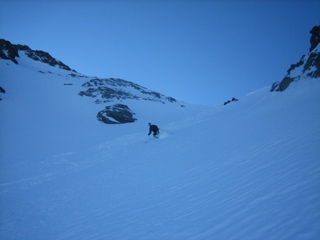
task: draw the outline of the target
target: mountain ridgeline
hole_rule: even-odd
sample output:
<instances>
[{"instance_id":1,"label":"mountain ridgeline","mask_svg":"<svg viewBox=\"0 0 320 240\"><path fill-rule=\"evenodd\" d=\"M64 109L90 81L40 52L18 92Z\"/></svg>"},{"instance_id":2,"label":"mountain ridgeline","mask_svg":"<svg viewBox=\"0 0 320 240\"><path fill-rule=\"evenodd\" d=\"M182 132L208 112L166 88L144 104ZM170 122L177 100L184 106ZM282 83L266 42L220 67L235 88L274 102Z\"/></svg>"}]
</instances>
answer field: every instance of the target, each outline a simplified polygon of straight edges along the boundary
<instances>
[{"instance_id":1,"label":"mountain ridgeline","mask_svg":"<svg viewBox=\"0 0 320 240\"><path fill-rule=\"evenodd\" d=\"M54 67L56 66L62 69L64 69L68 71L72 71L76 72L76 71L69 68L70 67L52 57L49 53L39 50L33 50L29 48L29 47L25 45L15 44L10 44L12 43L3 39L0 39L0 58L8 60L10 60L16 64L18 64L18 58L20 57L19 52L21 51L27 55L30 58L36 61L40 61Z\"/></svg>"},{"instance_id":2,"label":"mountain ridgeline","mask_svg":"<svg viewBox=\"0 0 320 240\"><path fill-rule=\"evenodd\" d=\"M82 97L88 97L93 99L93 103L105 105L103 109L97 113L97 120L107 124L115 124L132 123L138 119L135 117L136 113L127 105L126 106L128 100L140 100L156 102L163 104L176 104L180 107L186 107L173 98L148 89L132 82L117 78L104 78L90 77L79 73L60 61L54 58L48 52L30 49L27 45L13 44L5 39L0 39L0 58L6 60L10 61L17 65L19 65L20 58L23 54L28 57L29 61L38 61L46 64L52 67L58 68L66 71L64 74L69 77L82 81L87 80L81 85L83 89L77 93ZM53 74L54 70L46 71L43 69L38 69L38 74ZM65 83L65 85L71 87L74 84L69 83ZM1 87L0 88L1 93L5 93L5 89ZM63 77L60 73L56 77ZM126 100L126 104L122 103Z\"/></svg>"},{"instance_id":3,"label":"mountain ridgeline","mask_svg":"<svg viewBox=\"0 0 320 240\"><path fill-rule=\"evenodd\" d=\"M320 51L319 47L320 39L320 26L314 26L310 32L312 35L310 39L310 43L311 45L308 53L302 56L299 62L291 65L287 71L287 75L283 78L281 82L275 82L272 86L271 91L283 91L288 88L291 83L297 81L307 78L320 78Z\"/></svg>"},{"instance_id":4,"label":"mountain ridgeline","mask_svg":"<svg viewBox=\"0 0 320 240\"><path fill-rule=\"evenodd\" d=\"M63 74L57 74L57 77L70 77L81 82L81 89L78 93L79 96L92 98L95 104L104 105L104 108L99 111L96 116L97 120L107 124L116 124L131 123L136 121L138 116L128 105L132 103L132 100L157 102L163 104L174 104L180 107L185 107L184 103L172 98L146 88L132 82L117 78L104 78L90 77L79 73L60 61L54 58L48 53L43 51L30 49L27 45L13 44L5 39L0 39L0 58L14 63L18 66L22 55L27 56L29 62L36 61L46 64L41 66L37 65L38 74L53 74L54 69L44 70L48 66L65 71ZM310 49L307 54L303 55L299 62L292 64L287 71L287 75L281 80L274 83L269 91L283 91L288 88L291 83L305 79L316 78L320 78L320 26L316 26L311 29ZM0 96L6 93L5 87L0 86ZM71 83L66 83L65 85L70 87ZM231 102L229 100L225 105Z\"/></svg>"}]
</instances>

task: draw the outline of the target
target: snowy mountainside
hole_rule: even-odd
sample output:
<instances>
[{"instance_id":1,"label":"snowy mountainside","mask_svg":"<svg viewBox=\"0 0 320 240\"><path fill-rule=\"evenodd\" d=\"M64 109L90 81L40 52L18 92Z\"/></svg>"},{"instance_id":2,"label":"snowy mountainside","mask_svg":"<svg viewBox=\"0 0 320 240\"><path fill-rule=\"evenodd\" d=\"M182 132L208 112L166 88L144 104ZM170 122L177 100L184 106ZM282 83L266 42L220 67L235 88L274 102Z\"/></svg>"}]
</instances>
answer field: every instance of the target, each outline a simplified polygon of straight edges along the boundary
<instances>
[{"instance_id":1,"label":"snowy mountainside","mask_svg":"<svg viewBox=\"0 0 320 240\"><path fill-rule=\"evenodd\" d=\"M29 159L35 156L40 158L48 154L57 154L81 148L95 145L119 135L130 132L134 132L138 128L147 128L147 122L157 121L160 125L167 119L174 119L187 114L195 108L191 105L175 100L133 83L119 79L101 79L94 77L89 77L79 73L61 68L41 61L36 61L25 54L25 51L18 50L19 57L15 57L16 63L8 59L0 59L1 80L0 85L6 92L1 96L0 109L2 117L1 124L1 144L3 148L2 157L8 161L23 159ZM118 104L129 106L135 119L134 125L122 127L109 126L97 120L100 113L108 106L114 106ZM109 96L106 92L112 92ZM113 129L118 129L116 133Z\"/></svg>"},{"instance_id":2,"label":"snowy mountainside","mask_svg":"<svg viewBox=\"0 0 320 240\"><path fill-rule=\"evenodd\" d=\"M12 44L8 41L0 39L0 59L5 59L1 68L6 68L13 63L20 67L24 67L37 72L33 77L40 80L45 77L42 75L52 74L51 81L60 81L57 79L65 79L64 85L71 89L78 79L77 83L81 82L83 89L79 90L78 95L93 98L95 103L103 105L102 109L96 113L97 119L108 124L114 124L134 122L140 117L138 116L132 117L137 114L128 106L122 102L129 99L159 102L163 104L175 104L181 107L186 107L186 105L172 98L145 88L137 84L122 79L89 77L72 70L66 65L60 61L55 59L49 54L43 51L31 50L28 46ZM4 90L6 89L6 81L10 81L10 77L15 77L12 71L11 75L1 83ZM2 69L9 72L13 69ZM25 76L19 76L20 79ZM16 90L12 89L11 93Z\"/></svg>"},{"instance_id":3,"label":"snowy mountainside","mask_svg":"<svg viewBox=\"0 0 320 240\"><path fill-rule=\"evenodd\" d=\"M0 59L1 87L6 90L0 103L1 120L0 229L0 239L67 240L136 240L177 240L198 239L236 240L259 239L266 240L291 239L316 240L320 235L320 109L320 83L318 78L307 75L300 81L293 81L285 91L269 91L270 87L262 88L226 105L199 106L177 102L143 93L144 88L109 85L99 79L86 76L41 62L32 60L26 54L19 54L18 64L8 59ZM130 106L139 120L129 124L104 124L96 119L97 114L108 101L103 94L115 93L108 88L128 94L132 92L138 97L118 98L110 104L122 104ZM147 136L149 121L160 126L160 139ZM89 96L80 96L81 91ZM152 101L144 99L152 97Z\"/></svg>"},{"instance_id":4,"label":"snowy mountainside","mask_svg":"<svg viewBox=\"0 0 320 240\"><path fill-rule=\"evenodd\" d=\"M52 155L48 151L45 157L3 162L0 187L1 225L0 238L5 239L73 239L107 239L132 240L167 239L171 240L190 239L276 239L304 239L315 240L319 237L320 209L320 149L320 82L315 79L295 83L284 92L270 92L268 87L249 94L236 103L225 106L207 106L200 109L195 107L193 112L170 119L161 119L161 139L149 138L143 126L132 131L118 131L122 128L139 124L111 125L102 125L115 134L113 139L107 139L94 147ZM71 134L72 141L80 141ZM76 129L83 129L80 122Z\"/></svg>"}]
</instances>

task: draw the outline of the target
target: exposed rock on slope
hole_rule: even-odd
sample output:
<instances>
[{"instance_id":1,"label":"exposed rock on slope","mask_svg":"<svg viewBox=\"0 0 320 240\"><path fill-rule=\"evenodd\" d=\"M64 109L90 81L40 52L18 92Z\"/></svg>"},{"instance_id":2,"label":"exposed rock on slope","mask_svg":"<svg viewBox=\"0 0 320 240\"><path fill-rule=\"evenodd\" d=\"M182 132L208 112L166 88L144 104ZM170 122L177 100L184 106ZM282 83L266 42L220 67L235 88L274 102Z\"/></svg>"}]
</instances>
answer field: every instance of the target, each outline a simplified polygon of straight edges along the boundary
<instances>
[{"instance_id":1,"label":"exposed rock on slope","mask_svg":"<svg viewBox=\"0 0 320 240\"><path fill-rule=\"evenodd\" d=\"M123 104L116 104L114 105L105 107L105 109L99 112L97 115L98 120L103 122L107 124L114 124L129 123L133 122L138 119L133 118L134 113L133 113L129 107Z\"/></svg>"},{"instance_id":2,"label":"exposed rock on slope","mask_svg":"<svg viewBox=\"0 0 320 240\"><path fill-rule=\"evenodd\" d=\"M4 59L13 62L19 66L19 61L39 61L54 67L69 71L65 73L61 72L56 76L57 78L62 77L67 79L71 76L74 80L81 79L83 90L78 93L78 95L92 98L95 104L101 104L105 105L103 110L99 111L97 115L97 119L102 122L108 124L115 124L130 123L138 120L132 116L136 114L125 104L128 104L126 100L150 101L164 104L168 103L173 104L179 104L175 99L153 91L132 82L116 78L108 78L102 79L94 77L90 77L80 74L73 70L72 70L66 65L52 57L49 53L42 51L30 49L27 45L12 44L4 39L0 39L0 59ZM39 74L51 74L56 71L53 69L49 71L46 65L46 71L42 67L41 63L37 69ZM73 86L73 83L64 83L65 86ZM88 81L83 84L83 79L91 79ZM28 58L21 59L24 53ZM4 93L4 89L0 88L0 92ZM32 63L28 65L32 66Z\"/></svg>"},{"instance_id":3,"label":"exposed rock on slope","mask_svg":"<svg viewBox=\"0 0 320 240\"><path fill-rule=\"evenodd\" d=\"M315 26L310 32L312 35L310 40L311 46L309 50L308 54L302 56L301 60L297 63L292 65L288 70L286 75L281 82L275 82L272 87L270 91L284 91L292 82L300 80L307 77L316 78L320 77L320 51L319 47L320 39L320 26Z\"/></svg>"},{"instance_id":4,"label":"exposed rock on slope","mask_svg":"<svg viewBox=\"0 0 320 240\"><path fill-rule=\"evenodd\" d=\"M24 51L27 56L32 59L36 61L41 61L41 62L49 64L51 66L56 66L62 69L75 72L77 71L73 70L68 66L52 57L49 53L39 50L33 50L29 48L29 47L25 45L15 44L10 44L12 43L3 39L0 39L0 58L10 60L16 64L18 64L18 62L17 58L19 58L19 51Z\"/></svg>"},{"instance_id":5,"label":"exposed rock on slope","mask_svg":"<svg viewBox=\"0 0 320 240\"><path fill-rule=\"evenodd\" d=\"M78 93L81 96L85 96L89 97L96 98L95 103L100 104L98 103L103 103L112 102L115 100L133 99L140 100L144 100L160 102L164 103L169 102L173 103L177 101L175 99L147 89L137 84L121 79L117 79L111 78L103 79L95 78L81 85L87 89Z\"/></svg>"},{"instance_id":6,"label":"exposed rock on slope","mask_svg":"<svg viewBox=\"0 0 320 240\"><path fill-rule=\"evenodd\" d=\"M5 91L0 85L0 93L5 93ZM2 100L0 97L0 102Z\"/></svg>"},{"instance_id":7,"label":"exposed rock on slope","mask_svg":"<svg viewBox=\"0 0 320 240\"><path fill-rule=\"evenodd\" d=\"M5 59L6 59L10 60L16 64L18 64L17 60L14 58L19 57L18 53L18 49L14 44L13 46L10 42L3 39L0 39L0 58Z\"/></svg>"},{"instance_id":8,"label":"exposed rock on slope","mask_svg":"<svg viewBox=\"0 0 320 240\"><path fill-rule=\"evenodd\" d=\"M139 85L122 79L109 78L105 79L94 78L87 82L81 86L87 89L79 92L79 96L84 96L94 98L94 103L99 104L108 104L104 109L97 114L97 119L102 122L108 124L114 124L129 123L133 122L138 119L133 118L134 112L126 105L117 103L113 105L108 105L112 103L119 101L121 102L127 99L141 100L159 102L163 104L168 103L174 103L177 101L175 99L150 90Z\"/></svg>"}]
</instances>

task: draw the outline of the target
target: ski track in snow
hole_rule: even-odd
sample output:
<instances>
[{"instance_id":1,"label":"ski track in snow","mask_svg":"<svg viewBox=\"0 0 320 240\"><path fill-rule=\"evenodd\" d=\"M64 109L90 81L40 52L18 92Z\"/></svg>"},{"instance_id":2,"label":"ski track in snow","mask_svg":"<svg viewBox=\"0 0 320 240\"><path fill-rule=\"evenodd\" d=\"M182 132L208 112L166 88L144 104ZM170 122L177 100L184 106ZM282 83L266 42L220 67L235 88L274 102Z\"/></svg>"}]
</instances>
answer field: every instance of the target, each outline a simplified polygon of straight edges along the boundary
<instances>
[{"instance_id":1,"label":"ski track in snow","mask_svg":"<svg viewBox=\"0 0 320 240\"><path fill-rule=\"evenodd\" d=\"M19 160L13 163L4 160L0 188L0 202L1 210L0 239L67 240L204 240L208 239L221 240L263 239L270 240L289 239L316 240L320 235L320 111L320 84L315 80L295 84L282 93L270 93L268 88L264 88L225 106L217 105L202 107L171 121L164 121L160 128L160 139L146 136L148 131L123 134L91 147L59 154L48 155L42 158Z\"/></svg>"},{"instance_id":2,"label":"ski track in snow","mask_svg":"<svg viewBox=\"0 0 320 240\"><path fill-rule=\"evenodd\" d=\"M195 127L204 122L212 122L212 120L197 116L186 119L181 125L170 128L176 130L174 134L163 133L161 138L149 140L144 132L120 137L100 145L88 151L58 155L43 161L42 166L55 171L10 183L2 184L1 188L12 187L11 191L18 194L24 191L36 191L37 185L50 185L51 181L63 182L57 196L51 193L49 198L38 199L38 205L35 201L33 211L45 212L49 218L58 219L58 223L52 223L55 229L62 229L61 234L52 232L54 237L46 236L46 239L206 239L211 236L217 236L217 239L259 239L267 233L266 239L314 239L312 233L310 237L303 227L294 230L282 231L290 226L303 226L303 219L297 218L296 215L315 215L318 220L320 215L313 212L320 204L307 196L304 200L302 196L310 195L310 181L319 183L319 165L308 165L304 155L300 157L306 165L291 161L299 151L293 151L291 156L286 149L297 141L297 136L302 137L313 133L315 128L306 126L292 133L281 136L265 135L263 145L254 139L247 138L240 148L222 148L223 152L215 154L216 150L203 149L208 152L197 157L191 155L186 164L183 159L175 159L185 155L181 151L187 143L190 148L190 126L194 123ZM170 151L162 157L151 157L158 152L148 151L140 157L137 151L132 159L126 159L134 149L142 151L150 146L157 147L164 144L163 149ZM70 180L79 173L84 180L71 184L61 180L65 178ZM33 222L37 227L50 224L44 219ZM65 220L64 212L56 213L59 208L66 209L71 215ZM270 155L279 157L281 162L270 161ZM282 207L285 202L293 205L288 209ZM152 145L144 144L145 139L151 141ZM31 226L27 226L31 228L27 232L34 237ZM252 225L257 226L256 231L252 233ZM316 221L314 226L307 226L315 231ZM303 172L309 173L306 180ZM20 239L17 234L11 239ZM168 147L173 143L177 146L172 148ZM210 114L201 112L201 116ZM95 199L90 198L91 191ZM77 209L82 206L88 209ZM204 137L207 142L211 138ZM307 204L301 209L303 202ZM107 198L103 193L107 193Z\"/></svg>"}]
</instances>

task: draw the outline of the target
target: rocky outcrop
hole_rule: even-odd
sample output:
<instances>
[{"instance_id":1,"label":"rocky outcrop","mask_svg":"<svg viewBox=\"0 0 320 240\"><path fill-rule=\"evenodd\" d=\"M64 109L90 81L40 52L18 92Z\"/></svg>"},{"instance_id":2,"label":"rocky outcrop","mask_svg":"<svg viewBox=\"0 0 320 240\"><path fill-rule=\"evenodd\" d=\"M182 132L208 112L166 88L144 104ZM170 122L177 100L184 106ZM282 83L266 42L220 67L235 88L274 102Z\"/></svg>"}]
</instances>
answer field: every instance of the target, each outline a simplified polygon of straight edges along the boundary
<instances>
[{"instance_id":1,"label":"rocky outcrop","mask_svg":"<svg viewBox=\"0 0 320 240\"><path fill-rule=\"evenodd\" d=\"M109 124L117 124L134 122L136 119L132 117L135 113L126 105L117 103L119 104L109 105L116 102L121 102L127 100L144 100L148 101L159 102L163 104L168 103L174 103L177 101L175 99L150 90L139 85L122 79L109 78L105 79L94 78L87 82L86 82L81 86L86 89L78 93L80 96L89 97L94 99L94 103L99 104L107 104L104 110L100 111L97 115L98 120L104 123Z\"/></svg>"},{"instance_id":2,"label":"rocky outcrop","mask_svg":"<svg viewBox=\"0 0 320 240\"><path fill-rule=\"evenodd\" d=\"M85 78L90 80L85 80L86 82L82 84L82 90L77 94L81 96L92 98L95 104L104 104L104 109L98 112L96 117L100 121L107 124L116 124L131 123L138 119L133 117L135 114L128 106L122 103L127 103L127 100L151 101L163 104L174 103L178 103L175 99L150 90L132 82L117 78L107 78L103 79L90 77L82 75L71 69L66 65L52 57L49 53L42 51L30 49L28 46L11 44L10 42L0 38L0 58L13 61L14 63L19 64L19 58L24 54L31 59L35 61L40 61L49 65L61 68L73 72L66 74L67 77L78 78ZM37 72L41 74L52 74L51 71L41 69ZM70 87L74 83L66 83L63 84ZM181 107L185 107L184 105L180 105Z\"/></svg>"},{"instance_id":3,"label":"rocky outcrop","mask_svg":"<svg viewBox=\"0 0 320 240\"><path fill-rule=\"evenodd\" d=\"M310 45L311 43L310 52L320 43L320 26L315 26L310 32L312 35L310 39Z\"/></svg>"},{"instance_id":4,"label":"rocky outcrop","mask_svg":"<svg viewBox=\"0 0 320 240\"><path fill-rule=\"evenodd\" d=\"M97 115L97 119L102 122L108 124L118 124L131 123L138 119L133 118L134 113L131 110L127 105L121 104L117 104L110 106L106 106L104 110L100 111Z\"/></svg>"},{"instance_id":5,"label":"rocky outcrop","mask_svg":"<svg viewBox=\"0 0 320 240\"><path fill-rule=\"evenodd\" d=\"M295 81L298 81L305 78L320 78L320 49L319 45L320 41L320 26L315 26L310 32L312 35L310 40L311 46L309 50L308 54L302 56L299 62L291 65L287 72L287 75L283 78L281 82L276 82L271 86L271 91L283 91L288 88L291 83Z\"/></svg>"},{"instance_id":6,"label":"rocky outcrop","mask_svg":"<svg viewBox=\"0 0 320 240\"><path fill-rule=\"evenodd\" d=\"M5 91L0 85L0 93L5 93ZM0 100L1 102L2 98L0 98Z\"/></svg>"},{"instance_id":7,"label":"rocky outcrop","mask_svg":"<svg viewBox=\"0 0 320 240\"><path fill-rule=\"evenodd\" d=\"M226 105L232 102L238 101L238 99L234 98L231 99L233 100L229 100L225 102L224 101L224 105Z\"/></svg>"},{"instance_id":8,"label":"rocky outcrop","mask_svg":"<svg viewBox=\"0 0 320 240\"><path fill-rule=\"evenodd\" d=\"M169 102L173 103L177 101L174 98L165 96L161 94L147 89L137 84L121 79L110 78L104 79L94 78L87 82L81 86L87 89L79 92L79 95L88 97L95 98L95 103L99 104L104 103L112 102L115 100L136 99L137 100L145 100L165 103Z\"/></svg>"},{"instance_id":9,"label":"rocky outcrop","mask_svg":"<svg viewBox=\"0 0 320 240\"><path fill-rule=\"evenodd\" d=\"M108 104L105 109L99 112L97 116L98 120L103 122L107 124L114 124L134 122L136 119L132 117L135 113L130 110L128 106L121 104L110 105L111 103L128 100L144 100L148 101L159 102L163 104L170 103L174 103L177 101L175 99L150 90L139 85L122 79L115 78L111 78L103 79L95 78L81 85L86 89L77 93L81 96L89 97L94 99L94 103L99 104Z\"/></svg>"},{"instance_id":10,"label":"rocky outcrop","mask_svg":"<svg viewBox=\"0 0 320 240\"><path fill-rule=\"evenodd\" d=\"M0 85L0 93L5 93L5 91Z\"/></svg>"},{"instance_id":11,"label":"rocky outcrop","mask_svg":"<svg viewBox=\"0 0 320 240\"><path fill-rule=\"evenodd\" d=\"M70 71L75 71L71 69L71 68L60 61L52 57L49 53L39 50L26 50L25 52L27 56L36 61L41 61L41 62L49 64L49 65L54 67L56 66L62 69Z\"/></svg>"},{"instance_id":12,"label":"rocky outcrop","mask_svg":"<svg viewBox=\"0 0 320 240\"><path fill-rule=\"evenodd\" d=\"M10 42L3 39L0 39L0 58L8 60L10 60L16 64L18 64L18 60L15 58L19 58L19 51L23 51L28 57L36 61L39 61L51 65L49 66L58 67L65 70L76 72L76 71L71 69L71 68L60 61L52 57L49 53L39 50L33 50L28 47L28 46L24 45L16 44L18 45L12 44Z\"/></svg>"},{"instance_id":13,"label":"rocky outcrop","mask_svg":"<svg viewBox=\"0 0 320 240\"><path fill-rule=\"evenodd\" d=\"M3 39L0 39L0 58L3 59L10 60L16 64L18 64L17 60L14 58L19 57L18 50L18 49L14 44L13 46L10 42Z\"/></svg>"}]
</instances>

